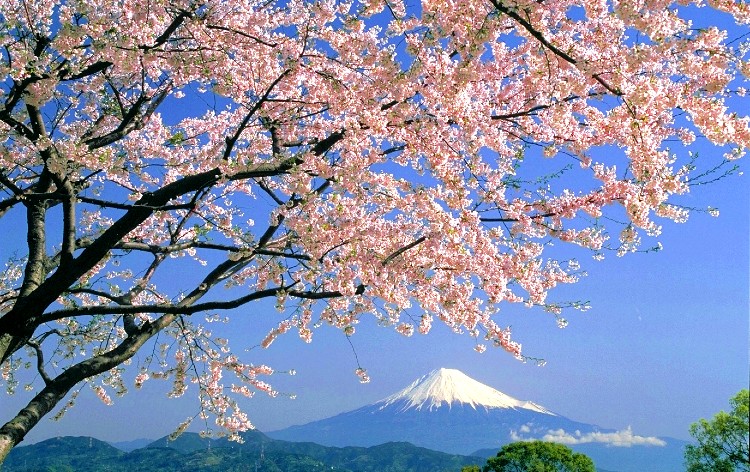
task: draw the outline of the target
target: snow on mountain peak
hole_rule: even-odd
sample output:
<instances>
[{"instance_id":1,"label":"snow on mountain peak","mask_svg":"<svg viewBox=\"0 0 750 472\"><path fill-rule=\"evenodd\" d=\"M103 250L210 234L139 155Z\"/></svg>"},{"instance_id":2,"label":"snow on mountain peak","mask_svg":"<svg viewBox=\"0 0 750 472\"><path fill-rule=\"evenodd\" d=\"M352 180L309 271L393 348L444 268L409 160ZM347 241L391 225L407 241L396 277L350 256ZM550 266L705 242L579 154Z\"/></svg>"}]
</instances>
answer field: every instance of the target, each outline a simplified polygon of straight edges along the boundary
<instances>
[{"instance_id":1,"label":"snow on mountain peak","mask_svg":"<svg viewBox=\"0 0 750 472\"><path fill-rule=\"evenodd\" d=\"M426 408L430 410L438 408L445 402L449 407L456 403L469 405L473 408L482 407L486 409L503 408L524 409L546 414L555 415L543 407L532 402L518 400L469 377L459 370L443 368L435 370L420 378L404 389L379 402L384 407L399 402L405 402L404 409L415 409L419 410Z\"/></svg>"}]
</instances>

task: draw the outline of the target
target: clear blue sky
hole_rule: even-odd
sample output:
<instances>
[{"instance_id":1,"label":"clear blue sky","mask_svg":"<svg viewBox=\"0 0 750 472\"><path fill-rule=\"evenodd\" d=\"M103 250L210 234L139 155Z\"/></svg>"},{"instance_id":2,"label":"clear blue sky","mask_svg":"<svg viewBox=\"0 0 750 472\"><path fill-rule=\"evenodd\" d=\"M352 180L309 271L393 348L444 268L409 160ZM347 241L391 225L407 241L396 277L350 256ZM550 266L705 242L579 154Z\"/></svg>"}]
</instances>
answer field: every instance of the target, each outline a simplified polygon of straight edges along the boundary
<instances>
[{"instance_id":1,"label":"clear blue sky","mask_svg":"<svg viewBox=\"0 0 750 472\"><path fill-rule=\"evenodd\" d=\"M695 189L685 201L695 207L715 206L722 212L718 219L699 213L683 225L664 223L662 252L615 257L613 253L602 262L581 258L589 276L577 284L556 291L556 299L589 299L592 310L569 315L570 326L561 331L547 314L512 306L506 307L504 324L512 324L516 338L524 344L524 354L547 359L546 367L520 363L502 351L490 349L482 355L474 352L471 338L456 336L439 326L428 336L404 337L364 321L352 341L360 363L372 376L371 384L360 384L353 372L358 365L348 341L338 330L319 329L312 344L306 345L292 333L276 341L268 351L255 348L243 353L247 361L266 363L279 370L296 369L297 376L277 375L268 379L279 391L296 395L296 399L256 397L243 403L257 427L266 431L325 417L379 400L438 366L456 368L472 377L520 399L529 399L572 419L617 429L631 426L636 434L688 438L688 425L700 417L707 417L728 406L728 399L747 385L750 367L749 354L750 174ZM169 386L161 382L150 382L140 391L115 400L115 406L103 406L86 387L82 392L78 404L60 423L44 419L26 439L30 442L58 435L89 435L112 441L163 436L197 409L192 386L181 400L167 400L165 394ZM231 329L233 345L239 352L255 344L272 324L265 314L276 311L271 304L256 304L237 310ZM21 407L23 395L16 398L1 395L0 416L3 420ZM4 235L7 243L24 235Z\"/></svg>"}]
</instances>

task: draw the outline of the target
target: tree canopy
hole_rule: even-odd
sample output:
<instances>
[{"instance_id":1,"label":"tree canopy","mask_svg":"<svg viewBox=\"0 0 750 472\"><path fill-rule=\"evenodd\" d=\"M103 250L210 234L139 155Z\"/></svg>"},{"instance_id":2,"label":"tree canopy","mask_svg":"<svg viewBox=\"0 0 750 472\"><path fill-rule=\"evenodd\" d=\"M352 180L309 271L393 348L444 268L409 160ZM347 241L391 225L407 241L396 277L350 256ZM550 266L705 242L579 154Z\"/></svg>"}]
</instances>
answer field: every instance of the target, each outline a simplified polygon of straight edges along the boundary
<instances>
[{"instance_id":1,"label":"tree canopy","mask_svg":"<svg viewBox=\"0 0 750 472\"><path fill-rule=\"evenodd\" d=\"M565 445L541 441L532 441L528 442L516 442L503 446L496 456L488 459L487 464L483 467L482 472L596 472L593 461L584 454L575 453Z\"/></svg>"},{"instance_id":2,"label":"tree canopy","mask_svg":"<svg viewBox=\"0 0 750 472\"><path fill-rule=\"evenodd\" d=\"M749 389L743 389L730 400L731 412L720 411L710 420L702 419L690 426L690 433L697 443L686 446L685 457L688 472L750 472L750 393Z\"/></svg>"},{"instance_id":3,"label":"tree canopy","mask_svg":"<svg viewBox=\"0 0 750 472\"><path fill-rule=\"evenodd\" d=\"M746 2L642 2L494 0L404 2L400 0L152 0L148 2L113 2L109 0L35 0L0 4L0 192L4 266L0 282L0 369L6 390L30 400L0 428L0 460L50 411L59 416L75 401L74 387L88 384L104 402L151 378L171 379L175 397L195 383L204 415L230 434L252 427L237 399L274 389L262 379L274 370L241 357L209 328L229 310L263 299L274 299L279 309L278 324L260 344L265 347L290 330L309 343L317 326L331 325L352 336L361 317L370 316L403 334L428 333L434 321L475 338L478 352L495 345L522 360L524 355L497 311L509 302L544 308L564 327L563 309L586 305L550 299L552 288L579 280L581 247L598 256L649 249L640 239L659 235L661 220L685 221L691 210L678 202L693 186L721 179L750 144L749 122L728 103L747 86L749 50L717 28L693 29L688 17L697 8L711 8L747 25L750 9ZM36 381L19 390L16 373L23 368L35 369ZM693 150L697 139L716 145L716 154L699 157ZM355 372L366 382L368 372L360 366Z\"/></svg>"}]
</instances>

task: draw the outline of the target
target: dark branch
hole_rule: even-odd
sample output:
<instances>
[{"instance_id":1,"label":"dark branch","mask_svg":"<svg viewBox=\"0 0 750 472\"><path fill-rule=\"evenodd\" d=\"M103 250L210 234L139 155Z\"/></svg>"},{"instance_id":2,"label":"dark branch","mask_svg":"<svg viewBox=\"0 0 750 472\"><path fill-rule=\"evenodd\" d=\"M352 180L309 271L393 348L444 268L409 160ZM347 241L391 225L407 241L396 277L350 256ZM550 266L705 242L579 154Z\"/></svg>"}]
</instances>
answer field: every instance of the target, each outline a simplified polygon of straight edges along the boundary
<instances>
[{"instance_id":1,"label":"dark branch","mask_svg":"<svg viewBox=\"0 0 750 472\"><path fill-rule=\"evenodd\" d=\"M321 155L325 153L329 150L339 141L344 137L345 131L342 130L334 132L324 139L318 142L313 146L312 151L315 155Z\"/></svg>"},{"instance_id":2,"label":"dark branch","mask_svg":"<svg viewBox=\"0 0 750 472\"><path fill-rule=\"evenodd\" d=\"M250 109L238 127L234 135L225 138L226 142L226 146L223 157L226 161L230 156L235 144L248 125L250 120L265 102L273 90L283 78L291 72L291 69L286 69L272 82L263 94Z\"/></svg>"},{"instance_id":3,"label":"dark branch","mask_svg":"<svg viewBox=\"0 0 750 472\"><path fill-rule=\"evenodd\" d=\"M69 71L65 70L60 71L58 75L59 79L63 81L67 81L76 80L90 76L104 71L108 68L114 64L108 61L99 61L85 68L79 72L75 74L71 75L67 75Z\"/></svg>"},{"instance_id":4,"label":"dark branch","mask_svg":"<svg viewBox=\"0 0 750 472\"><path fill-rule=\"evenodd\" d=\"M95 205L104 208L110 208L124 210L130 210L138 206L138 204L125 204L78 195L76 198L79 202ZM159 207L152 207L151 209L155 211L163 211L186 210L193 208L193 203L181 204L163 205Z\"/></svg>"},{"instance_id":5,"label":"dark branch","mask_svg":"<svg viewBox=\"0 0 750 472\"><path fill-rule=\"evenodd\" d=\"M192 17L192 13L187 11L183 10L176 16L170 24L160 36L156 38L153 45L147 46L140 46L140 49L147 51L150 50L155 49L166 43L174 32L181 26L185 19Z\"/></svg>"},{"instance_id":6,"label":"dark branch","mask_svg":"<svg viewBox=\"0 0 750 472\"><path fill-rule=\"evenodd\" d=\"M44 356L43 351L38 343L33 341L29 340L26 344L34 349L36 354L37 362L37 370L46 385L49 385L52 381L44 368Z\"/></svg>"},{"instance_id":7,"label":"dark branch","mask_svg":"<svg viewBox=\"0 0 750 472\"><path fill-rule=\"evenodd\" d=\"M289 285L260 290L232 300L207 302L193 305L172 304L150 305L124 305L90 306L58 310L46 313L40 318L42 323L53 321L68 317L92 315L111 315L144 314L148 313L155 314L189 315L200 312L215 310L224 310L236 308L255 300L276 296L283 291L292 294L288 289L295 283ZM320 292L324 294L338 293L340 297L340 292ZM311 292L293 292L297 294L308 294ZM328 296L319 298L332 298ZM313 298L309 296L301 298Z\"/></svg>"},{"instance_id":8,"label":"dark branch","mask_svg":"<svg viewBox=\"0 0 750 472\"><path fill-rule=\"evenodd\" d=\"M518 14L518 13L502 4L502 0L491 0L493 5L500 12L508 16L517 22L530 34L547 48L561 58L573 65L577 64L576 60L552 44L545 38L543 34L536 29L525 19Z\"/></svg>"},{"instance_id":9,"label":"dark branch","mask_svg":"<svg viewBox=\"0 0 750 472\"><path fill-rule=\"evenodd\" d=\"M92 150L106 146L120 140L133 131L141 129L156 109L166 97L172 88L167 86L162 90L152 96L141 95L123 114L123 118L118 127L114 130L102 136L87 139L83 142ZM142 107L147 103L146 111L142 111Z\"/></svg>"},{"instance_id":10,"label":"dark branch","mask_svg":"<svg viewBox=\"0 0 750 472\"><path fill-rule=\"evenodd\" d=\"M551 51L556 55L572 65L577 65L578 61L568 54L558 48L547 40L544 35L514 10L503 5L502 0L491 0L494 7L500 12L511 18L517 22L530 34L545 47ZM592 78L595 80L611 93L617 96L623 96L621 91L613 87L601 78L601 74L592 74Z\"/></svg>"},{"instance_id":11,"label":"dark branch","mask_svg":"<svg viewBox=\"0 0 750 472\"><path fill-rule=\"evenodd\" d=\"M426 236L423 236L409 244L397 250L385 258L381 263L382 266L384 266L405 252L414 247L424 242L427 238Z\"/></svg>"},{"instance_id":12,"label":"dark branch","mask_svg":"<svg viewBox=\"0 0 750 472\"><path fill-rule=\"evenodd\" d=\"M235 34L252 40L260 44L270 47L277 47L279 43L265 41L255 36L239 30L218 25L210 25L210 24L205 27L210 30L215 30L227 32Z\"/></svg>"}]
</instances>

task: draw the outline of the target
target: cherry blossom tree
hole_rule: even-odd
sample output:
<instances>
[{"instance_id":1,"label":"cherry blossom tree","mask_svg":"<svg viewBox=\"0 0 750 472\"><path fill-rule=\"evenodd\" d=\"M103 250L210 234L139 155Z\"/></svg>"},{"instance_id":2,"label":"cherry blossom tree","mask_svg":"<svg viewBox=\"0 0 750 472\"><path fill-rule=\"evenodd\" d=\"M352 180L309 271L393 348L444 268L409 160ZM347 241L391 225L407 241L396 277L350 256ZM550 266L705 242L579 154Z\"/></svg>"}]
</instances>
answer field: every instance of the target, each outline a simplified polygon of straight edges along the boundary
<instances>
[{"instance_id":1,"label":"cherry blossom tree","mask_svg":"<svg viewBox=\"0 0 750 472\"><path fill-rule=\"evenodd\" d=\"M750 75L747 48L718 28L693 29L688 18L702 8L722 11L743 28L750 20L750 5L732 0L687 1L523 0L370 0L158 0L123 2L107 0L20 0L0 3L0 135L0 214L3 234L26 233L18 247L4 243L0 292L0 368L9 394L29 395L28 404L0 427L0 461L46 414L62 415L86 384L105 402L152 377L172 380L174 397L196 384L203 414L232 436L252 426L237 401L258 391L274 392L263 379L273 370L232 353L228 340L213 337L208 323L233 314L230 310L263 299L276 299L279 323L261 343L265 347L290 330L309 343L317 326L331 325L352 336L361 317L369 316L405 335L429 332L434 320L475 338L477 351L494 345L524 359L497 309L508 302L543 307L563 326L562 309L586 307L547 299L554 286L575 282L581 274L575 255L587 249L595 256L649 249L640 240L659 235L661 220L684 221L692 209L679 206L679 197L696 185L723 177L750 144L749 121L728 106ZM716 154L699 158L693 151L696 138L715 144ZM34 370L37 381L17 391L19 368ZM366 382L366 369L355 371Z\"/></svg>"}]
</instances>

